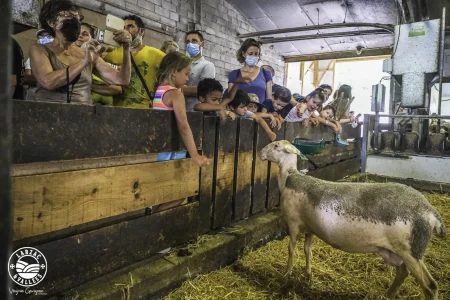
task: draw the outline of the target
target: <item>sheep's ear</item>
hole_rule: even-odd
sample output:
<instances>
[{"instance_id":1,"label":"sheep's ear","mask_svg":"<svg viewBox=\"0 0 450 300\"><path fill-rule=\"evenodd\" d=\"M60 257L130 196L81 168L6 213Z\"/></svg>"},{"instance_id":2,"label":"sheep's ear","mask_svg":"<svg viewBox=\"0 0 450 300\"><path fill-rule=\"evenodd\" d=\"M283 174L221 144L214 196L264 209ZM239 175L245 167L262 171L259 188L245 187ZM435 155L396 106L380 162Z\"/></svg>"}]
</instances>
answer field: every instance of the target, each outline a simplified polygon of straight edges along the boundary
<instances>
[{"instance_id":1,"label":"sheep's ear","mask_svg":"<svg viewBox=\"0 0 450 300\"><path fill-rule=\"evenodd\" d=\"M302 154L300 152L296 147L289 143L285 145L285 150L288 154L289 153L295 154L299 156Z\"/></svg>"}]
</instances>

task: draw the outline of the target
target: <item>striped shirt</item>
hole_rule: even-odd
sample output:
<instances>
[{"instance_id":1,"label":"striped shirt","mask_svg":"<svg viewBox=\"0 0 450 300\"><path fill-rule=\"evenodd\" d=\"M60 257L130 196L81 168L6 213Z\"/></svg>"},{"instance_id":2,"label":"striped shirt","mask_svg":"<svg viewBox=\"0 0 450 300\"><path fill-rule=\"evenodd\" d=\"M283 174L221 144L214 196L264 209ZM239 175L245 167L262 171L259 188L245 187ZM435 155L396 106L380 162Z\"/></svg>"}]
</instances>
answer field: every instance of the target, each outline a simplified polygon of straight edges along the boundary
<instances>
[{"instance_id":1,"label":"striped shirt","mask_svg":"<svg viewBox=\"0 0 450 300\"><path fill-rule=\"evenodd\" d=\"M158 86L153 100L153 109L162 110L173 110L173 107L169 107L164 104L163 101L162 102L165 93L170 90L176 89L175 87L167 85L168 86Z\"/></svg>"}]
</instances>

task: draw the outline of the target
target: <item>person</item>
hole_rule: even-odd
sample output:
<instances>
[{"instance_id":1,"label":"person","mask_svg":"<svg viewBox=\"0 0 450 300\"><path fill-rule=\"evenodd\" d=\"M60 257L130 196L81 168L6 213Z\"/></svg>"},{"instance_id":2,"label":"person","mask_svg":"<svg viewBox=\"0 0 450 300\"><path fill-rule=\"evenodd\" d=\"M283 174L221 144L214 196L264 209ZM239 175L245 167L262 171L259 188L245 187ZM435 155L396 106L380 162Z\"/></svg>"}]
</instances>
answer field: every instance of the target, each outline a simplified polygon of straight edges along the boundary
<instances>
[{"instance_id":1,"label":"person","mask_svg":"<svg viewBox=\"0 0 450 300\"><path fill-rule=\"evenodd\" d=\"M274 76L275 78L275 71L273 67L269 65L265 65L261 66L261 68L269 70L271 72L272 78L272 80ZM276 90L280 87L282 87L281 85L277 84L272 81L272 94L274 94Z\"/></svg>"},{"instance_id":2,"label":"person","mask_svg":"<svg viewBox=\"0 0 450 300\"><path fill-rule=\"evenodd\" d=\"M273 96L273 99L268 99L263 102L263 104L266 109L268 113L273 113L281 111L285 106L289 105L292 97L292 95L289 89L285 87L279 87L275 92ZM292 109L293 105L291 105Z\"/></svg>"},{"instance_id":3,"label":"person","mask_svg":"<svg viewBox=\"0 0 450 300\"><path fill-rule=\"evenodd\" d=\"M161 63L156 75L158 84L153 102L153 109L174 111L178 127L180 134L190 156L197 165L202 167L210 164L210 160L202 155L198 154L190 126L187 120L185 100L183 95L179 89L185 85L190 71L191 59L180 52L173 52L166 55L161 62Z\"/></svg>"},{"instance_id":4,"label":"person","mask_svg":"<svg viewBox=\"0 0 450 300\"><path fill-rule=\"evenodd\" d=\"M261 43L256 41L255 39L249 38L242 43L240 48L237 50L236 57L239 62L245 65L240 69L231 71L229 78L228 90L231 90L237 78L242 77L248 77L253 80L249 83L245 84L239 83L237 87L248 93L255 93L263 104L268 99L272 99L272 77L271 72L266 69L258 67L257 64L260 59L261 47Z\"/></svg>"},{"instance_id":5,"label":"person","mask_svg":"<svg viewBox=\"0 0 450 300\"><path fill-rule=\"evenodd\" d=\"M44 45L38 44L32 45L30 49L31 67L38 83L35 100L42 101L66 102L92 105L91 89L92 77L92 70L95 68L100 77L108 83L118 85L127 85L130 80L131 65L129 52L131 37L129 33L123 30L114 32L116 42L122 45L123 53L123 65L119 72L104 61L101 57L102 50L98 42L94 40L88 41L86 51L75 44L79 36L82 17L71 0L50 0L43 5L39 16L40 25L55 38L52 42Z\"/></svg>"},{"instance_id":6,"label":"person","mask_svg":"<svg viewBox=\"0 0 450 300\"><path fill-rule=\"evenodd\" d=\"M193 111L195 106L199 101L197 97L197 86L200 81L206 78L215 78L215 67L213 63L209 61L204 58L202 50L205 46L203 34L199 31L194 30L187 33L186 36L186 49L193 62L190 75L185 87L183 87L183 92L186 97L186 107L187 111Z\"/></svg>"},{"instance_id":7,"label":"person","mask_svg":"<svg viewBox=\"0 0 450 300\"><path fill-rule=\"evenodd\" d=\"M325 100L325 96L322 89L318 88L311 93L306 97L305 102L299 103L291 109L284 119L287 122L302 122L303 127L309 125L309 119L314 112L322 105Z\"/></svg>"},{"instance_id":8,"label":"person","mask_svg":"<svg viewBox=\"0 0 450 300\"><path fill-rule=\"evenodd\" d=\"M179 51L179 47L174 41L168 40L163 43L160 49L160 50L166 54L173 52L175 52Z\"/></svg>"},{"instance_id":9,"label":"person","mask_svg":"<svg viewBox=\"0 0 450 300\"><path fill-rule=\"evenodd\" d=\"M10 78L11 86L10 95L13 99L24 100L25 98L23 83L24 74L25 70L24 63L24 59L22 49L16 40L11 36L12 44L12 53L13 57L12 62L12 73Z\"/></svg>"},{"instance_id":10,"label":"person","mask_svg":"<svg viewBox=\"0 0 450 300\"><path fill-rule=\"evenodd\" d=\"M26 100L36 100L36 95L37 83L32 71L31 68L30 58L28 58L25 63L24 83L27 87L26 88ZM36 35L37 43L42 44L47 44L53 42L53 38L45 29L41 29L36 32Z\"/></svg>"},{"instance_id":11,"label":"person","mask_svg":"<svg viewBox=\"0 0 450 300\"><path fill-rule=\"evenodd\" d=\"M136 67L132 67L130 84L122 87L123 91L122 94L114 98L114 106L137 108L151 108L151 100L155 91L154 89L157 82L156 75L159 65L165 54L165 53L153 47L147 46L143 44L143 38L145 35L145 25L143 21L140 17L133 15L124 16L124 29L130 33L132 37L131 45L131 55ZM123 66L122 56L124 51L123 47L119 47L108 53L105 57L105 61L118 66ZM144 79L144 83L140 78L140 75ZM135 70L137 66L139 73Z\"/></svg>"},{"instance_id":12,"label":"person","mask_svg":"<svg viewBox=\"0 0 450 300\"><path fill-rule=\"evenodd\" d=\"M237 85L233 88L226 98L221 101L222 97L223 88L221 84L218 80L211 78L205 78L199 82L197 89L197 94L199 101L194 107L194 111L202 111L205 115L216 116L218 112L218 114L221 118L222 121L224 121L229 117L233 119L235 118L234 113L226 110L227 106L233 99L236 93L237 89ZM239 82L248 82L250 79L243 78L239 78Z\"/></svg>"},{"instance_id":13,"label":"person","mask_svg":"<svg viewBox=\"0 0 450 300\"><path fill-rule=\"evenodd\" d=\"M328 100L332 93L333 89L330 85L326 84L323 84L318 87L322 89L325 91L326 100Z\"/></svg>"},{"instance_id":14,"label":"person","mask_svg":"<svg viewBox=\"0 0 450 300\"><path fill-rule=\"evenodd\" d=\"M335 132L337 133L341 133L342 131L342 127L340 124L340 122L334 119L335 113L335 108L330 105L326 105L320 112L318 116L316 113L311 114L311 118L308 120L316 127L319 123L329 127Z\"/></svg>"},{"instance_id":15,"label":"person","mask_svg":"<svg viewBox=\"0 0 450 300\"><path fill-rule=\"evenodd\" d=\"M273 128L278 127L276 128L280 129L283 121L275 114L264 112L262 110L264 107L260 102L256 94L249 93L248 95L250 99L250 103L247 106L247 110L251 112L260 117L270 119L270 123L272 127ZM234 85L233 88L237 86L238 85Z\"/></svg>"},{"instance_id":16,"label":"person","mask_svg":"<svg viewBox=\"0 0 450 300\"><path fill-rule=\"evenodd\" d=\"M326 103L326 105L330 105L334 107L336 111L336 116L335 114L336 119L340 120L343 119L351 119L353 118L349 115L351 103L353 102L354 98L353 96L352 98L352 87L346 84L342 84L339 88L334 94L333 96L333 100Z\"/></svg>"},{"instance_id":17,"label":"person","mask_svg":"<svg viewBox=\"0 0 450 300\"><path fill-rule=\"evenodd\" d=\"M91 96L94 103L99 103L103 105L113 106L113 96L117 95L122 93L122 87L117 85L110 85L94 74L92 76ZM77 46L86 49L88 43L95 35L95 31L93 26L87 23L81 23L81 28L80 33L78 39L75 43ZM117 66L110 64L113 68L117 69Z\"/></svg>"},{"instance_id":18,"label":"person","mask_svg":"<svg viewBox=\"0 0 450 300\"><path fill-rule=\"evenodd\" d=\"M230 102L229 106L231 110L235 115L239 117L252 119L256 121L263 128L267 135L270 141L274 141L276 138L276 133L272 132L268 124L259 116L249 111L247 108L250 102L250 97L245 91L238 89L235 96L231 102Z\"/></svg>"}]
</instances>

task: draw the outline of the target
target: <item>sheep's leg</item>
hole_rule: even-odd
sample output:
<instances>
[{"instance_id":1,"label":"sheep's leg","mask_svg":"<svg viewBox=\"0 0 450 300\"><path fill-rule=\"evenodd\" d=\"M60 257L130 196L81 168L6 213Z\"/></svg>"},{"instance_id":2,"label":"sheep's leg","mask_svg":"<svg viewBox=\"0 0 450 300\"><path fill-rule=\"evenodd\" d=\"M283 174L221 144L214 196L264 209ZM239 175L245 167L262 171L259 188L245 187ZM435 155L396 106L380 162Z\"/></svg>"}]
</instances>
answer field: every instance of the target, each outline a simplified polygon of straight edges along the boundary
<instances>
[{"instance_id":1,"label":"sheep's leg","mask_svg":"<svg viewBox=\"0 0 450 300\"><path fill-rule=\"evenodd\" d=\"M309 279L311 279L311 265L310 261L312 244L313 236L313 234L309 233L305 233L305 239L304 250L306 262L305 270L306 276Z\"/></svg>"},{"instance_id":2,"label":"sheep's leg","mask_svg":"<svg viewBox=\"0 0 450 300\"><path fill-rule=\"evenodd\" d=\"M288 257L288 267L286 276L287 275L291 275L293 266L293 256L294 258L296 244L300 234L300 229L298 225L299 224L289 225L290 242L289 240L288 252L289 256Z\"/></svg>"},{"instance_id":3,"label":"sheep's leg","mask_svg":"<svg viewBox=\"0 0 450 300\"><path fill-rule=\"evenodd\" d=\"M394 299L400 287L406 278L408 276L409 272L404 262L400 266L396 266L396 276L394 280L394 281L389 289L386 294L387 298Z\"/></svg>"},{"instance_id":4,"label":"sheep's leg","mask_svg":"<svg viewBox=\"0 0 450 300\"><path fill-rule=\"evenodd\" d=\"M404 261L409 270L419 284L423 290L426 300L438 300L438 287L436 282L428 271L426 267L422 261L414 258L408 254L404 259Z\"/></svg>"}]
</instances>

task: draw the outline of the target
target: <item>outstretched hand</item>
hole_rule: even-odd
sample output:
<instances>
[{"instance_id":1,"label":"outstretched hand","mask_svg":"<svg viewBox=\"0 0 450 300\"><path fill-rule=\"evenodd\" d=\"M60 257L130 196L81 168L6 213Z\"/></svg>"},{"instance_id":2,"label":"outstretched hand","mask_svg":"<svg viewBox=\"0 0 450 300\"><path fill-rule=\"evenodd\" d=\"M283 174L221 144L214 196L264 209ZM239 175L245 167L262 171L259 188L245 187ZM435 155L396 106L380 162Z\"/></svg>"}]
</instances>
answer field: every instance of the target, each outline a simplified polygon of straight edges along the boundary
<instances>
[{"instance_id":1,"label":"outstretched hand","mask_svg":"<svg viewBox=\"0 0 450 300\"><path fill-rule=\"evenodd\" d=\"M95 63L99 57L101 57L104 52L105 52L106 48L100 45L100 44L97 40L93 39L86 43L87 48L86 51L85 57L89 63Z\"/></svg>"},{"instance_id":2,"label":"outstretched hand","mask_svg":"<svg viewBox=\"0 0 450 300\"><path fill-rule=\"evenodd\" d=\"M114 38L113 39L119 44L124 47L126 47L130 45L131 41L131 35L128 31L124 30L117 30L112 34L114 34Z\"/></svg>"}]
</instances>

